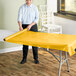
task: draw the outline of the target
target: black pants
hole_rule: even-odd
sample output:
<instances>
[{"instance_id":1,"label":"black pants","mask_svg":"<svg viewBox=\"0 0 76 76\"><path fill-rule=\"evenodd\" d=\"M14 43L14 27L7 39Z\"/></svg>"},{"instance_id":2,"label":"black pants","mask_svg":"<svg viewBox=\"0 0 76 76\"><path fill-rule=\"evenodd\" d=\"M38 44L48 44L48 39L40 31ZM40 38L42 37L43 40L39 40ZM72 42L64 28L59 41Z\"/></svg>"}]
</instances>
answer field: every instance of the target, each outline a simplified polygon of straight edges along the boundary
<instances>
[{"instance_id":1,"label":"black pants","mask_svg":"<svg viewBox=\"0 0 76 76\"><path fill-rule=\"evenodd\" d=\"M27 59L28 49L28 45L23 45L23 59ZM34 59L38 59L38 47L36 47L32 46L33 53L33 57ZM38 32L37 24L33 25L30 30L31 31ZM23 29L25 29L28 25L29 24L22 24Z\"/></svg>"}]
</instances>

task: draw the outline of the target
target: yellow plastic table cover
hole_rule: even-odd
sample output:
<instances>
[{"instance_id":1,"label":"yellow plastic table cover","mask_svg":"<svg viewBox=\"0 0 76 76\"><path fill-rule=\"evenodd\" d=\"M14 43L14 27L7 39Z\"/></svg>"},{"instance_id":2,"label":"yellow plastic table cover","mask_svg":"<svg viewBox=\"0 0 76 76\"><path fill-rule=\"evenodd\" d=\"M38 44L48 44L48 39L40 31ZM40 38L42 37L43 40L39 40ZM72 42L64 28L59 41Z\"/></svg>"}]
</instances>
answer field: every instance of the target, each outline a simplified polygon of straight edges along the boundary
<instances>
[{"instance_id":1,"label":"yellow plastic table cover","mask_svg":"<svg viewBox=\"0 0 76 76\"><path fill-rule=\"evenodd\" d=\"M4 41L15 43L20 44L32 46L40 47L54 49L60 50L64 51L69 52L69 53L71 57L74 53L75 55L76 41L76 35L61 34L50 33L38 32L31 31L27 31L26 27L24 30L20 31L17 32L5 38L4 37Z\"/></svg>"}]
</instances>

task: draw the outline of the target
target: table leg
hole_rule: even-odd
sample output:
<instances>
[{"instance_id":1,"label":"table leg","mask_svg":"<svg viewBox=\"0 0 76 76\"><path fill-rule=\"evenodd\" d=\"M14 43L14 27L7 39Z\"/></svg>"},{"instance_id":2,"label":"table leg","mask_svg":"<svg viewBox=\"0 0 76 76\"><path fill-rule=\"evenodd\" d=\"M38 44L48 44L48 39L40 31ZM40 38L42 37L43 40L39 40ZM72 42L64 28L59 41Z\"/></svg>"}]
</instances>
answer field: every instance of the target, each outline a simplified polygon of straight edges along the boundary
<instances>
[{"instance_id":1,"label":"table leg","mask_svg":"<svg viewBox=\"0 0 76 76\"><path fill-rule=\"evenodd\" d=\"M65 52L65 57L67 65L67 72L69 72L69 65L67 57L67 52Z\"/></svg>"},{"instance_id":2,"label":"table leg","mask_svg":"<svg viewBox=\"0 0 76 76\"><path fill-rule=\"evenodd\" d=\"M54 55L52 52L49 51L49 48L46 49L47 52L49 52L53 56L54 56L54 57L59 62L59 72L58 72L58 76L60 76L60 73L61 73L61 66L62 66L62 64L64 64L66 62L67 63L67 72L69 72L69 63L68 63L68 59L67 59L67 52L65 52L65 58L62 58L62 51L61 50L59 50L59 54L60 56L56 56L56 55ZM57 58L57 57L59 57ZM59 59L58 59L59 58ZM62 61L63 60L63 61Z\"/></svg>"},{"instance_id":3,"label":"table leg","mask_svg":"<svg viewBox=\"0 0 76 76\"><path fill-rule=\"evenodd\" d=\"M59 66L59 71L58 76L60 76L61 69L62 61L62 51L59 51L60 55L60 59Z\"/></svg>"}]
</instances>

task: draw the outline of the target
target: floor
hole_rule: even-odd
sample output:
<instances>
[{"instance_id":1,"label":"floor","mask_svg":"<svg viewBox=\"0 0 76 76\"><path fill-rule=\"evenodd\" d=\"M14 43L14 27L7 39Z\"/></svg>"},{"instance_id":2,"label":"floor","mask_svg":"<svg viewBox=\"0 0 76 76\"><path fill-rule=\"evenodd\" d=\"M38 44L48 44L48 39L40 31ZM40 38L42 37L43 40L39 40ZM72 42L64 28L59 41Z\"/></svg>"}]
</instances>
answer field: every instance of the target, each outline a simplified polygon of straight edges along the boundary
<instances>
[{"instance_id":1,"label":"floor","mask_svg":"<svg viewBox=\"0 0 76 76\"><path fill-rule=\"evenodd\" d=\"M45 51L41 48L39 48L39 58L40 64L34 64L32 50L29 50L27 61L28 62L24 64L20 64L20 62L22 58L22 51L11 52L7 53L0 54L0 76L58 76L58 72L59 64L54 57L47 52ZM67 72L66 63L62 66L61 72L61 76L76 76L76 53L75 56L74 54L71 58L68 54L68 58L70 66L70 72ZM49 50L52 52L57 55L59 55L59 51L57 50ZM64 54L63 52L63 56L64 58Z\"/></svg>"}]
</instances>

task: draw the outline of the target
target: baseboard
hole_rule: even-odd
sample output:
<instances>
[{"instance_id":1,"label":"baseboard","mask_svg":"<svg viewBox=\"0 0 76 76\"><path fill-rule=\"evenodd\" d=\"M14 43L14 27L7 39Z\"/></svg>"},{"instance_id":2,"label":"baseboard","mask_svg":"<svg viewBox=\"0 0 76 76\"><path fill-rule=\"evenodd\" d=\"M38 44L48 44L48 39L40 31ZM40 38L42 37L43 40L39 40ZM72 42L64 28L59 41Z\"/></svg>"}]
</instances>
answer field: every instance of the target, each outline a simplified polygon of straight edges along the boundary
<instances>
[{"instance_id":1,"label":"baseboard","mask_svg":"<svg viewBox=\"0 0 76 76\"><path fill-rule=\"evenodd\" d=\"M19 46L15 47L8 48L2 49L0 49L0 53L5 53L9 52L18 51L22 50L22 46ZM30 49L33 47L29 46L29 50Z\"/></svg>"}]
</instances>

